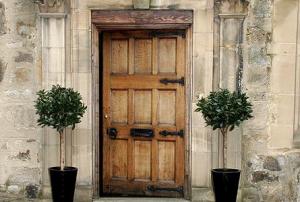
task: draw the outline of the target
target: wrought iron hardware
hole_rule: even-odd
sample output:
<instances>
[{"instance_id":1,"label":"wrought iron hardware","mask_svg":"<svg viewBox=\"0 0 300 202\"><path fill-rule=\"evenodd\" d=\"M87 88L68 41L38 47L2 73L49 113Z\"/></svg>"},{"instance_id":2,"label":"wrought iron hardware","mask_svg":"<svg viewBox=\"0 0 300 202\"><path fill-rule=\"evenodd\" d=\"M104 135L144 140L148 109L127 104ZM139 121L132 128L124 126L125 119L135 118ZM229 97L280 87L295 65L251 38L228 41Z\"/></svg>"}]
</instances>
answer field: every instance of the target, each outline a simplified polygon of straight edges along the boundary
<instances>
[{"instance_id":1,"label":"wrought iron hardware","mask_svg":"<svg viewBox=\"0 0 300 202\"><path fill-rule=\"evenodd\" d=\"M147 185L147 190L153 192L159 191L164 192L164 191L169 192L176 192L183 193L183 186L176 187L172 188L166 187L158 187L153 185L149 185L148 187Z\"/></svg>"},{"instance_id":2,"label":"wrought iron hardware","mask_svg":"<svg viewBox=\"0 0 300 202\"><path fill-rule=\"evenodd\" d=\"M162 130L164 131L160 131L159 134L163 136L168 136L169 135L174 136L178 136L183 137L184 135L184 130L176 131L172 131Z\"/></svg>"},{"instance_id":3,"label":"wrought iron hardware","mask_svg":"<svg viewBox=\"0 0 300 202\"><path fill-rule=\"evenodd\" d=\"M111 139L116 139L116 138L118 134L118 132L116 128L108 128L107 131L107 133Z\"/></svg>"},{"instance_id":4,"label":"wrought iron hardware","mask_svg":"<svg viewBox=\"0 0 300 202\"><path fill-rule=\"evenodd\" d=\"M170 79L166 78L160 79L160 82L166 85L168 85L170 83L177 83L183 86L184 86L185 81L184 78L184 77L179 78L181 79Z\"/></svg>"},{"instance_id":5,"label":"wrought iron hardware","mask_svg":"<svg viewBox=\"0 0 300 202\"><path fill-rule=\"evenodd\" d=\"M131 136L136 137L154 137L154 133L152 129L144 129L136 128L132 128L130 131Z\"/></svg>"}]
</instances>

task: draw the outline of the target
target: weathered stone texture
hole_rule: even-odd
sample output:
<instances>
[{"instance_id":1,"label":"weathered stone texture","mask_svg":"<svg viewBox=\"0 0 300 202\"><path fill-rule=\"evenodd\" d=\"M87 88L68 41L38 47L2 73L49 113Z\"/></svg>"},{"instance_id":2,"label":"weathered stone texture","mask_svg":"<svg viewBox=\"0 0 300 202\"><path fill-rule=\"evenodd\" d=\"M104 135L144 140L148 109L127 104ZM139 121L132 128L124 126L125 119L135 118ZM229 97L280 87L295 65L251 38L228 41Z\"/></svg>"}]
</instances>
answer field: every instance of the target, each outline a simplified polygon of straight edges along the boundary
<instances>
[{"instance_id":1,"label":"weathered stone texture","mask_svg":"<svg viewBox=\"0 0 300 202\"><path fill-rule=\"evenodd\" d=\"M0 36L6 33L6 21L5 10L5 6L1 1L0 4Z\"/></svg>"},{"instance_id":2,"label":"weathered stone texture","mask_svg":"<svg viewBox=\"0 0 300 202\"><path fill-rule=\"evenodd\" d=\"M36 125L36 120L35 111L33 105L36 90L40 88L37 84L39 79L35 74L39 65L38 61L40 56L39 43L38 21L36 7L33 1L21 0L2 0L0 3L0 95L0 125L1 129L0 138L0 182L1 192L6 192L23 195L29 198L36 198L40 190L41 176L41 167L39 158L41 131Z\"/></svg>"},{"instance_id":3,"label":"weathered stone texture","mask_svg":"<svg viewBox=\"0 0 300 202\"><path fill-rule=\"evenodd\" d=\"M0 59L0 82L3 80L4 76L7 66L7 64L3 63L5 62Z\"/></svg>"}]
</instances>

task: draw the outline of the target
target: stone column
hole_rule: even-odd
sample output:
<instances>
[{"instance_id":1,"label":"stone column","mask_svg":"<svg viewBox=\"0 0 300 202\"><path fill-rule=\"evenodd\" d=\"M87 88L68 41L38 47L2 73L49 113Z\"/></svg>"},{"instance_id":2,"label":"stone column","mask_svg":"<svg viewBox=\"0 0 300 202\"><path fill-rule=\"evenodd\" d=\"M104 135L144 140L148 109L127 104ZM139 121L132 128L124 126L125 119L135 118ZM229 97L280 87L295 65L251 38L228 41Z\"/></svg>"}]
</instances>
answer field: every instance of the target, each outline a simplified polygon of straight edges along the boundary
<instances>
[{"instance_id":1,"label":"stone column","mask_svg":"<svg viewBox=\"0 0 300 202\"><path fill-rule=\"evenodd\" d=\"M41 0L37 2L39 6L39 12L42 34L42 86L43 89L50 89L54 85L59 84L62 86L66 86L67 81L66 76L66 24L67 10L65 5L67 1L61 0ZM42 145L43 157L43 169L42 173L43 179L44 195L49 195L49 187L48 167L57 166L59 165L59 137L56 131L52 129L46 128L44 130ZM70 150L67 145L67 156ZM67 158L67 164L70 164L69 158Z\"/></svg>"},{"instance_id":2,"label":"stone column","mask_svg":"<svg viewBox=\"0 0 300 202\"><path fill-rule=\"evenodd\" d=\"M217 0L215 3L214 44L214 89L216 90L220 88L228 89L231 91L240 91L242 88L243 64L244 66L243 55L243 41L244 21L246 16L248 3L239 0L231 1L221 1ZM227 167L236 168L241 168L241 138L242 130L238 128L228 134L228 149L227 154L228 158ZM218 157L213 157L219 159L218 164L213 165L215 168L222 164L222 153L223 151L221 142L223 137L219 136L219 139L213 139L213 148L218 147Z\"/></svg>"}]
</instances>

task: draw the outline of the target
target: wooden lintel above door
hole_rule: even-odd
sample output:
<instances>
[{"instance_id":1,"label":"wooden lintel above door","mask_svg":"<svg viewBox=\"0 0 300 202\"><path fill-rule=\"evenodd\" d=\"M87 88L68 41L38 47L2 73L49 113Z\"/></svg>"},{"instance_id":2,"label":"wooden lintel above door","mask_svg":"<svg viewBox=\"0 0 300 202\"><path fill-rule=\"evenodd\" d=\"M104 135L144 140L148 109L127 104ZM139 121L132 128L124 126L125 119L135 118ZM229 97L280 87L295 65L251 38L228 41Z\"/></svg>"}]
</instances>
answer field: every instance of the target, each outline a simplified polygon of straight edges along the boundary
<instances>
[{"instance_id":1,"label":"wooden lintel above door","mask_svg":"<svg viewBox=\"0 0 300 202\"><path fill-rule=\"evenodd\" d=\"M189 27L193 22L193 10L96 10L92 12L92 23L102 30L109 29L109 30L118 29L118 30L123 29L137 29L141 28L145 29L149 28L150 29L185 29Z\"/></svg>"}]
</instances>

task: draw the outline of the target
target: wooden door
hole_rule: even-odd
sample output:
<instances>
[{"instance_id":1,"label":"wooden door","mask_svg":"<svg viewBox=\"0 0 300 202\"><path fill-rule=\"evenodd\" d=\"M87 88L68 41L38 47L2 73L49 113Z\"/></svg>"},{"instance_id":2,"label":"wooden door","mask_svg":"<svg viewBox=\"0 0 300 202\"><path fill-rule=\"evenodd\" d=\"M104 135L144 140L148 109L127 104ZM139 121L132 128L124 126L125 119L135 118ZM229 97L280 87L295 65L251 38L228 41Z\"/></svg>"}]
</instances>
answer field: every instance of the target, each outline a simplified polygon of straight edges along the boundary
<instances>
[{"instance_id":1,"label":"wooden door","mask_svg":"<svg viewBox=\"0 0 300 202\"><path fill-rule=\"evenodd\" d=\"M150 30L148 31L133 31L105 32L103 36L103 162L103 193L112 194L150 196L159 196L182 197L184 182L184 139L185 117L185 89L184 85L185 67L185 30L156 31Z\"/></svg>"}]
</instances>

